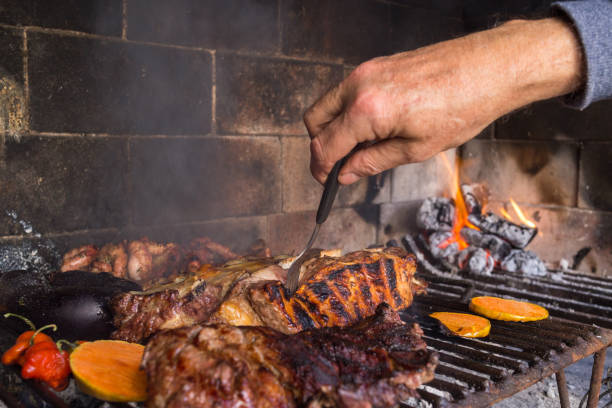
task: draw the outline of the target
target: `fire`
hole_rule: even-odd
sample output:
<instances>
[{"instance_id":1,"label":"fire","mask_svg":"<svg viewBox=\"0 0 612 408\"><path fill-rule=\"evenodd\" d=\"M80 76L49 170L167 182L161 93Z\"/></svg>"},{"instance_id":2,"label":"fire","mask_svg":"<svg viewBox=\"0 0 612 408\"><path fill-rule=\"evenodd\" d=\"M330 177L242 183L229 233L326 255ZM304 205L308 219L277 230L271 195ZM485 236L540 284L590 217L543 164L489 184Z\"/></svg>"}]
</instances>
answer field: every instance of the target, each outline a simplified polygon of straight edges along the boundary
<instances>
[{"instance_id":1,"label":"fire","mask_svg":"<svg viewBox=\"0 0 612 408\"><path fill-rule=\"evenodd\" d=\"M452 237L446 242L441 245L442 249L453 242L457 242L460 251L466 248L470 245L461 237L460 232L463 227L473 228L471 229L479 230L479 228L475 226L468 221L468 212L461 192L459 178L459 163L457 160L454 170L445 153L439 155L447 170L451 176L452 182L451 188L452 188L455 194L455 204L456 210L455 219L452 232Z\"/></svg>"},{"instance_id":2,"label":"fire","mask_svg":"<svg viewBox=\"0 0 612 408\"><path fill-rule=\"evenodd\" d=\"M525 225L531 228L536 228L536 224L525 216L520 208L512 198L510 198L510 202L514 210L514 211L521 222Z\"/></svg>"},{"instance_id":3,"label":"fire","mask_svg":"<svg viewBox=\"0 0 612 408\"><path fill-rule=\"evenodd\" d=\"M506 208L500 207L499 211L502 215L502 216L508 220L513 222L513 218L512 217L505 209Z\"/></svg>"}]
</instances>

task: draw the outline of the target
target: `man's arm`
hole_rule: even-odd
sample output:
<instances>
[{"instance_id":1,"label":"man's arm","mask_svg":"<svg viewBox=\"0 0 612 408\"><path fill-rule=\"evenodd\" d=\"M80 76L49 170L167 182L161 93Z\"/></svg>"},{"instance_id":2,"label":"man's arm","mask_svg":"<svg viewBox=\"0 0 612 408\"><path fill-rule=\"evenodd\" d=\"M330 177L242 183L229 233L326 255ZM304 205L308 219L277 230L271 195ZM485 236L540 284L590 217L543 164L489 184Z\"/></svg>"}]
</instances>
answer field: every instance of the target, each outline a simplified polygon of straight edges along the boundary
<instances>
[{"instance_id":1,"label":"man's arm","mask_svg":"<svg viewBox=\"0 0 612 408\"><path fill-rule=\"evenodd\" d=\"M341 170L339 181L343 184L350 184L365 176L373 175L402 164L423 161L439 152L459 145L472 138L497 118L520 107L536 101L575 92L581 86L584 68L581 45L571 25L559 17L533 21L515 20L493 29L411 51L371 60L357 67L345 80L315 103L306 113L304 119L311 138L311 172L322 183L335 162L351 151L356 144L363 142L377 142L354 154Z\"/></svg>"}]
</instances>

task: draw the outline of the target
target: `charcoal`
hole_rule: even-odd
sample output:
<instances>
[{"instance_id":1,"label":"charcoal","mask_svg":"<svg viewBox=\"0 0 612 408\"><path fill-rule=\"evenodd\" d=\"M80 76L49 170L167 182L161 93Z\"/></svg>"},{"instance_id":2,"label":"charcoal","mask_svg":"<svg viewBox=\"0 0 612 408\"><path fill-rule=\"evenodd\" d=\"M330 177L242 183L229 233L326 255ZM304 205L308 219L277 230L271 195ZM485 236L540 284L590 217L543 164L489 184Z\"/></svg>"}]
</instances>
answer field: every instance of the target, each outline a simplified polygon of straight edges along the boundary
<instances>
[{"instance_id":1,"label":"charcoal","mask_svg":"<svg viewBox=\"0 0 612 408\"><path fill-rule=\"evenodd\" d=\"M434 231L448 231L452 230L455 217L455 207L453 203L450 199L438 197L430 197L424 200L417 214L417 226L423 230Z\"/></svg>"},{"instance_id":2,"label":"charcoal","mask_svg":"<svg viewBox=\"0 0 612 408\"><path fill-rule=\"evenodd\" d=\"M592 248L590 247L583 247L574 255L573 260L572 268L573 270L577 270L584 259L590 252Z\"/></svg>"},{"instance_id":3,"label":"charcoal","mask_svg":"<svg viewBox=\"0 0 612 408\"><path fill-rule=\"evenodd\" d=\"M457 261L458 265L462 271L477 274L490 275L495 265L495 261L486 250L481 248L471 246L459 252Z\"/></svg>"},{"instance_id":4,"label":"charcoal","mask_svg":"<svg viewBox=\"0 0 612 408\"><path fill-rule=\"evenodd\" d=\"M547 270L544 263L534 252L526 250L514 249L510 253L501 263L501 268L506 271L511 272L516 272L531 276L543 276L547 274Z\"/></svg>"},{"instance_id":5,"label":"charcoal","mask_svg":"<svg viewBox=\"0 0 612 408\"><path fill-rule=\"evenodd\" d=\"M524 226L518 225L495 214L489 212L483 215L472 214L468 216L468 221L477 227L483 232L495 235L509 242L513 247L522 249L534 238L537 233L537 228L532 228Z\"/></svg>"},{"instance_id":6,"label":"charcoal","mask_svg":"<svg viewBox=\"0 0 612 408\"><path fill-rule=\"evenodd\" d=\"M387 241L386 246L387 247L401 247L400 243L395 239L390 239L392 240Z\"/></svg>"},{"instance_id":7,"label":"charcoal","mask_svg":"<svg viewBox=\"0 0 612 408\"><path fill-rule=\"evenodd\" d=\"M452 232L438 231L429 235L427 241L431 255L436 258L445 260L450 263L455 263L456 255L459 251L459 245L453 238Z\"/></svg>"},{"instance_id":8,"label":"charcoal","mask_svg":"<svg viewBox=\"0 0 612 408\"><path fill-rule=\"evenodd\" d=\"M501 262L504 258L508 256L512 248L510 244L504 240L494 235L483 233L482 232L468 227L465 227L461 229L460 233L463 238L469 245L486 249L496 262Z\"/></svg>"},{"instance_id":9,"label":"charcoal","mask_svg":"<svg viewBox=\"0 0 612 408\"><path fill-rule=\"evenodd\" d=\"M486 192L484 186L477 184L462 184L460 188L463 199L469 214L482 214L482 204L486 197Z\"/></svg>"},{"instance_id":10,"label":"charcoal","mask_svg":"<svg viewBox=\"0 0 612 408\"><path fill-rule=\"evenodd\" d=\"M49 240L25 240L17 244L6 244L0 245L0 275L5 272L16 270L35 270L49 277L58 269L61 260L61 256L52 242Z\"/></svg>"}]
</instances>

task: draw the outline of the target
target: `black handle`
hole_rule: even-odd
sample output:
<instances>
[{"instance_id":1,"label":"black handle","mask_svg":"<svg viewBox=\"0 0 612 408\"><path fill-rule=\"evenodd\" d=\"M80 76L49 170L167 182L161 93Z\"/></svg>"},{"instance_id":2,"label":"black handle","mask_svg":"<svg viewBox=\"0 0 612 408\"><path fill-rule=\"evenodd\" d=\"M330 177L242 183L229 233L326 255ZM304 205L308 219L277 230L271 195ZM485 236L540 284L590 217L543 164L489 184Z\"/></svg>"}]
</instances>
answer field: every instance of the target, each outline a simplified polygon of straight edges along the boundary
<instances>
[{"instance_id":1,"label":"black handle","mask_svg":"<svg viewBox=\"0 0 612 408\"><path fill-rule=\"evenodd\" d=\"M324 186L324 190L319 205L316 216L316 223L321 224L326 221L333 205L339 187L338 176L340 170L355 149L336 163L328 175Z\"/></svg>"}]
</instances>

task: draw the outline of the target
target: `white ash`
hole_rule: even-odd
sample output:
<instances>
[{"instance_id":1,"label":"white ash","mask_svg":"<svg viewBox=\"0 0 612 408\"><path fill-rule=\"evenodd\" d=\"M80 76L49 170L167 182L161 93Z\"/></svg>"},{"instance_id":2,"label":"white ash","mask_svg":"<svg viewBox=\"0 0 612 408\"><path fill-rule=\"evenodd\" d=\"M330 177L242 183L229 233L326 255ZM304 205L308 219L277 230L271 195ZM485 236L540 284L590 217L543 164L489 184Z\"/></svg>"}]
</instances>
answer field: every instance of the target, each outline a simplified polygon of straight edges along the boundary
<instances>
[{"instance_id":1,"label":"white ash","mask_svg":"<svg viewBox=\"0 0 612 408\"><path fill-rule=\"evenodd\" d=\"M455 216L455 207L453 203L450 199L439 197L430 197L425 199L418 211L416 221L419 228L429 231L450 231L453 227Z\"/></svg>"},{"instance_id":2,"label":"white ash","mask_svg":"<svg viewBox=\"0 0 612 408\"><path fill-rule=\"evenodd\" d=\"M501 266L502 269L509 272L518 272L528 276L544 276L548 273L546 267L543 261L532 251L515 249L502 261Z\"/></svg>"},{"instance_id":3,"label":"white ash","mask_svg":"<svg viewBox=\"0 0 612 408\"><path fill-rule=\"evenodd\" d=\"M24 234L29 235L36 237L40 237L41 235L40 233L36 233L31 223L25 220L19 218L18 213L14 210L7 210L6 213L15 223L19 224Z\"/></svg>"},{"instance_id":4,"label":"white ash","mask_svg":"<svg viewBox=\"0 0 612 408\"><path fill-rule=\"evenodd\" d=\"M511 245L503 239L491 234L485 234L480 231L471 228L465 227L461 229L460 233L463 238L469 245L479 247L488 250L490 254L494 259L495 261L500 262L509 255L512 249Z\"/></svg>"},{"instance_id":5,"label":"white ash","mask_svg":"<svg viewBox=\"0 0 612 408\"><path fill-rule=\"evenodd\" d=\"M563 271L568 271L570 268L570 262L566 259L562 258L559 262L559 269Z\"/></svg>"},{"instance_id":6,"label":"white ash","mask_svg":"<svg viewBox=\"0 0 612 408\"><path fill-rule=\"evenodd\" d=\"M430 252L435 258L442 259L452 264L455 263L457 253L459 252L459 246L457 242L446 243L453 240L453 232L446 232L438 231L430 234L427 240Z\"/></svg>"},{"instance_id":7,"label":"white ash","mask_svg":"<svg viewBox=\"0 0 612 408\"><path fill-rule=\"evenodd\" d=\"M462 271L477 274L491 275L495 265L495 261L492 256L489 255L487 251L481 248L470 246L459 253L457 261Z\"/></svg>"}]
</instances>

